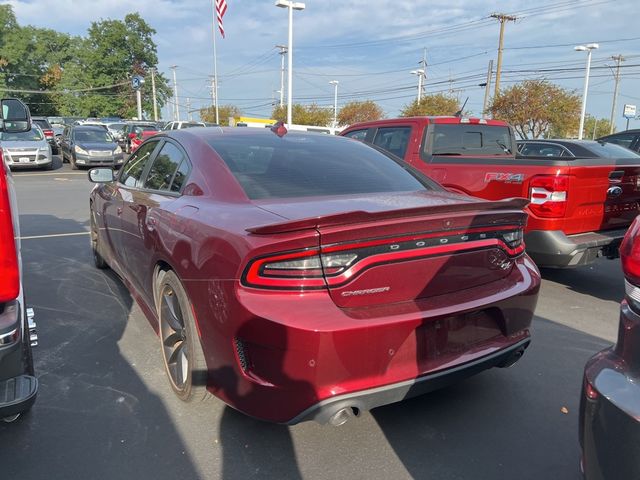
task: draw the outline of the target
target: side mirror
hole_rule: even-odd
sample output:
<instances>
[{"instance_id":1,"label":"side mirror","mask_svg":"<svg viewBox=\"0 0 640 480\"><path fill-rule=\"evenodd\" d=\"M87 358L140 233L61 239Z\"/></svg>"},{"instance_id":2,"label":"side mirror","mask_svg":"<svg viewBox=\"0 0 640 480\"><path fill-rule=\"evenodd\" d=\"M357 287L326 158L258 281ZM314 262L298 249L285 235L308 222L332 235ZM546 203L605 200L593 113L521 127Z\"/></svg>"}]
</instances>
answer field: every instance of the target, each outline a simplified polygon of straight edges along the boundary
<instances>
[{"instance_id":1,"label":"side mirror","mask_svg":"<svg viewBox=\"0 0 640 480\"><path fill-rule=\"evenodd\" d=\"M131 139L136 138L137 134L135 133L129 133L128 136Z\"/></svg>"},{"instance_id":2,"label":"side mirror","mask_svg":"<svg viewBox=\"0 0 640 480\"><path fill-rule=\"evenodd\" d=\"M9 133L13 133L26 132L31 130L31 121L30 112L28 108L24 103L17 99L11 98L1 99L0 101L2 121L0 125L0 130Z\"/></svg>"},{"instance_id":3,"label":"side mirror","mask_svg":"<svg viewBox=\"0 0 640 480\"><path fill-rule=\"evenodd\" d=\"M115 177L114 172L111 168L93 168L88 171L88 176L89 180L93 183L108 183L114 181Z\"/></svg>"}]
</instances>

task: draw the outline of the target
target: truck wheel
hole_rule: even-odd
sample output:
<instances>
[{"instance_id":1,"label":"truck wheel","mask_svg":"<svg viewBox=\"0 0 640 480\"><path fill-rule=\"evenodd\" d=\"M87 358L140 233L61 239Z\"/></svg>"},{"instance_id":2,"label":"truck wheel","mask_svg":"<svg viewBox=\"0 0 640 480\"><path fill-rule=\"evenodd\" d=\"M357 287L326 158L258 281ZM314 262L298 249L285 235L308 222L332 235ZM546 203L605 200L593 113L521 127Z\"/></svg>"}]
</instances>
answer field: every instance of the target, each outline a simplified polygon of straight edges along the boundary
<instances>
[{"instance_id":1,"label":"truck wheel","mask_svg":"<svg viewBox=\"0 0 640 480\"><path fill-rule=\"evenodd\" d=\"M94 264L96 268L101 269L105 269L109 267L107 263L104 259L99 250L99 241L97 225L95 219L95 214L91 209L90 216L90 231L91 245L93 256Z\"/></svg>"}]
</instances>

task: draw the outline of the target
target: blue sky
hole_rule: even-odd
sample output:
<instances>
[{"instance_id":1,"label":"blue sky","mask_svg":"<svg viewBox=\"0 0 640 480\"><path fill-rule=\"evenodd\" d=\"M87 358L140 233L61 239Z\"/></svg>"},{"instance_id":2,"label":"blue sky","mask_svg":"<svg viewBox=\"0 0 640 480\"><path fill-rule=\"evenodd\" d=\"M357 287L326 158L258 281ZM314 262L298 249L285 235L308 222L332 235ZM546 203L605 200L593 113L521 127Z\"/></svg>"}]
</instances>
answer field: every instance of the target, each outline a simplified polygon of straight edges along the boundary
<instances>
[{"instance_id":1,"label":"blue sky","mask_svg":"<svg viewBox=\"0 0 640 480\"><path fill-rule=\"evenodd\" d=\"M329 80L339 80L339 104L353 99L377 101L389 117L394 115L417 94L417 78L408 72L417 68L425 47L427 51L427 93L450 91L462 100L469 97L466 109L476 114L481 112L484 90L477 85L484 82L489 60L496 59L499 25L487 16L495 12L515 14L519 20L506 26L502 87L506 87L527 78L546 78L567 88L582 93L586 53L573 51L573 45L600 41L600 49L594 52L587 113L609 119L614 85L611 56L621 54L627 58L623 65L616 117L618 129L623 129L622 104L640 104L640 33L636 32L636 22L640 9L637 0L543 0L539 3L519 0L394 0L308 0L304 11L294 13L294 102L311 103L333 107L333 89ZM137 10L158 32L155 37L159 56L159 69L171 79L170 65L178 65L177 74L182 117L186 115L186 98L190 97L192 109L210 104L209 76L213 71L212 26L212 0L102 0L98 2L83 0L56 0L54 9L50 0L10 0L20 24L30 24L83 35L92 21L109 18L123 18L126 13ZM219 103L234 103L248 116L269 116L272 102L278 99L280 58L274 45L287 43L287 14L270 0L227 0L228 10L224 20L226 39L218 38ZM629 127L640 127L640 121L632 120ZM169 118L169 110L165 107L163 117Z\"/></svg>"}]
</instances>

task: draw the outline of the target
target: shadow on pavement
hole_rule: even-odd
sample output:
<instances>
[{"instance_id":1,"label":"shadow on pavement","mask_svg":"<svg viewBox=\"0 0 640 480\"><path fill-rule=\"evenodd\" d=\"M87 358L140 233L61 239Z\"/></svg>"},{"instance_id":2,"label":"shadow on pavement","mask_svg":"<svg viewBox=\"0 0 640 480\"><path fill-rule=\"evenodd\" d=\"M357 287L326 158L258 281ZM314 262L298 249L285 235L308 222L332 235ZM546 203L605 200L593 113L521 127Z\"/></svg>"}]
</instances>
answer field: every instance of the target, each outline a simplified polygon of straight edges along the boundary
<instances>
[{"instance_id":1,"label":"shadow on pavement","mask_svg":"<svg viewBox=\"0 0 640 480\"><path fill-rule=\"evenodd\" d=\"M40 344L34 352L40 386L38 398L31 412L13 424L0 423L0 459L2 478L29 479L54 478L100 479L137 478L170 479L198 479L199 475L172 420L159 397L149 390L118 347L128 323L133 301L125 287L112 272L95 270L92 263L88 236L68 237L25 240L22 245L24 280L27 304L34 307L39 329ZM25 224L36 222L55 223L60 231L81 231L83 226L74 221L39 215L23 215L20 220Z\"/></svg>"},{"instance_id":2,"label":"shadow on pavement","mask_svg":"<svg viewBox=\"0 0 640 480\"><path fill-rule=\"evenodd\" d=\"M620 302L624 296L624 284L619 259L611 260L601 258L592 265L570 269L541 269L541 274L543 279L564 285L572 291L604 300Z\"/></svg>"},{"instance_id":3,"label":"shadow on pavement","mask_svg":"<svg viewBox=\"0 0 640 480\"><path fill-rule=\"evenodd\" d=\"M509 369L493 369L448 388L406 401L373 410L372 414L384 432L391 446L413 478L462 479L493 479L506 478L533 479L548 478L578 480L579 445L578 440L579 399L584 365L588 358L609 344L599 339L536 316L532 343L522 359Z\"/></svg>"}]
</instances>

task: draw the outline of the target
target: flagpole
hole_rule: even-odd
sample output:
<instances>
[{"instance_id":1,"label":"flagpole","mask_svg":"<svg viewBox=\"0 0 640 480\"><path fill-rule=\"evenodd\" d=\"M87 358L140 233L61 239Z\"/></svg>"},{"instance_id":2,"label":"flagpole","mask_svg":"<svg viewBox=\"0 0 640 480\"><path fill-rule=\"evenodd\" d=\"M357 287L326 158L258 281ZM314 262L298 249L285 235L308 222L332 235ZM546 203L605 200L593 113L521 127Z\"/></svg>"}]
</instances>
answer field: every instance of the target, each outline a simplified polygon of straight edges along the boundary
<instances>
[{"instance_id":1,"label":"flagpole","mask_svg":"<svg viewBox=\"0 0 640 480\"><path fill-rule=\"evenodd\" d=\"M217 54L216 41L218 25L216 4L216 0L211 0L213 11L214 22L213 23L213 49L214 71L214 95L215 115L216 123L219 124L218 93L218 87L217 64Z\"/></svg>"}]
</instances>

